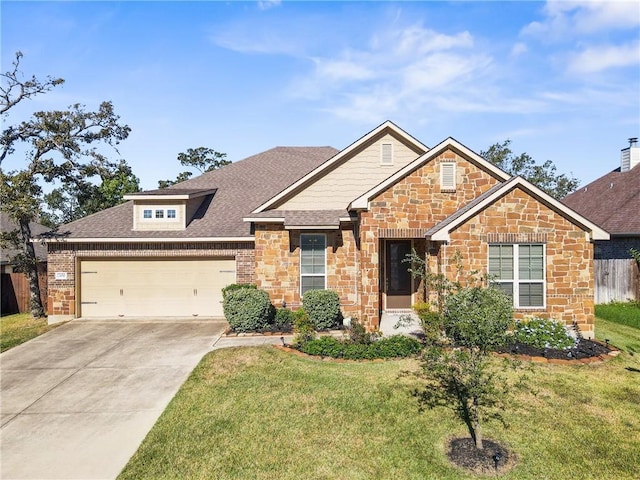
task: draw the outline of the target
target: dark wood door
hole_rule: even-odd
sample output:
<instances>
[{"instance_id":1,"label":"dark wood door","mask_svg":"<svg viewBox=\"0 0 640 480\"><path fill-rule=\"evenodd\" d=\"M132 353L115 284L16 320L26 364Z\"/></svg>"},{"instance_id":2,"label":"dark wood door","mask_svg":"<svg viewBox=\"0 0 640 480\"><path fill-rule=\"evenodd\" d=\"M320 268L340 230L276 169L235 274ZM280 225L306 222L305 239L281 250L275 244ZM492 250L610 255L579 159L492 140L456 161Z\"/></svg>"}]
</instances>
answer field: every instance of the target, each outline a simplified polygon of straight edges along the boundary
<instances>
[{"instance_id":1,"label":"dark wood door","mask_svg":"<svg viewBox=\"0 0 640 480\"><path fill-rule=\"evenodd\" d=\"M386 242L385 255L385 283L386 309L406 309L411 307L412 279L409 271L410 263L404 261L411 252L411 240L389 240Z\"/></svg>"}]
</instances>

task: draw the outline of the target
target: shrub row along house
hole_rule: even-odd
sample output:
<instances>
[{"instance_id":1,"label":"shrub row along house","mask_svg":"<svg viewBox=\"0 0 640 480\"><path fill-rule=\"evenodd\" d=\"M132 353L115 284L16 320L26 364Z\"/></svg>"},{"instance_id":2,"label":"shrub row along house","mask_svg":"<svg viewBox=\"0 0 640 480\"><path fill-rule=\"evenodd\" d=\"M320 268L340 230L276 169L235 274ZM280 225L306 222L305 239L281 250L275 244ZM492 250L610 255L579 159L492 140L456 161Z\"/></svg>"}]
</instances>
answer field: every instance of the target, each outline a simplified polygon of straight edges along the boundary
<instances>
[{"instance_id":1,"label":"shrub row along house","mask_svg":"<svg viewBox=\"0 0 640 480\"><path fill-rule=\"evenodd\" d=\"M253 283L268 292L274 304L298 308L305 290L329 288L338 292L344 314L354 316L371 329L378 327L383 312L404 312L424 296L423 286L410 276L405 258L413 249L425 258L430 271L454 278L458 272L454 257L461 258L466 270L477 270L493 275L498 285L512 296L517 317L536 315L578 324L586 336L593 333L593 241L608 239L608 233L518 176L512 178L451 137L430 149L391 122L385 122L340 152L330 147L278 147L165 189L128 195L128 202L61 227L57 238L49 242L49 311L51 323L77 317L221 317L221 287L234 282Z\"/></svg>"}]
</instances>

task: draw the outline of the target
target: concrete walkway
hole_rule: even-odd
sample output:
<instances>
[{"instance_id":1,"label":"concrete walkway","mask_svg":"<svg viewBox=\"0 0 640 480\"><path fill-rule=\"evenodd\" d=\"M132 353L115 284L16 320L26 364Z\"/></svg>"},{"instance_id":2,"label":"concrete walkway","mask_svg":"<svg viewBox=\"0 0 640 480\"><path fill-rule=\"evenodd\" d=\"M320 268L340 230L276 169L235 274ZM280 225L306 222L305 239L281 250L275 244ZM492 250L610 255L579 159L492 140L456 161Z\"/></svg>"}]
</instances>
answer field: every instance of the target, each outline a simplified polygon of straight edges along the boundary
<instances>
[{"instance_id":1,"label":"concrete walkway","mask_svg":"<svg viewBox=\"0 0 640 480\"><path fill-rule=\"evenodd\" d=\"M0 401L0 479L113 479L118 475L187 377L203 356L213 348L227 324L223 321L89 321L75 320L0 355L1 396Z\"/></svg>"}]
</instances>

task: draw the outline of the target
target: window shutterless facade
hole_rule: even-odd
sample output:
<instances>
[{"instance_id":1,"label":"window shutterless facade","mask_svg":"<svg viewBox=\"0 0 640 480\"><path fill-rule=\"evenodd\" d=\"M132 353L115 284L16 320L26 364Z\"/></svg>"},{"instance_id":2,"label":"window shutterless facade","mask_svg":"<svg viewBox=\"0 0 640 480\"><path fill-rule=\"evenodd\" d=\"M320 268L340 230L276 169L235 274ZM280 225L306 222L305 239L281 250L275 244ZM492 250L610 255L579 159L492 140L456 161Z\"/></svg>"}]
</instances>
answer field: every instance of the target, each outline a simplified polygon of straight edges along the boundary
<instances>
[{"instance_id":1,"label":"window shutterless facade","mask_svg":"<svg viewBox=\"0 0 640 480\"><path fill-rule=\"evenodd\" d=\"M491 244L489 248L489 274L494 284L512 298L515 308L536 308L545 307L546 288L545 281L546 276L545 265L545 250L543 244Z\"/></svg>"},{"instance_id":2,"label":"window shutterless facade","mask_svg":"<svg viewBox=\"0 0 640 480\"><path fill-rule=\"evenodd\" d=\"M300 239L300 294L303 295L307 290L322 289L326 289L326 236L323 234L301 234Z\"/></svg>"}]
</instances>

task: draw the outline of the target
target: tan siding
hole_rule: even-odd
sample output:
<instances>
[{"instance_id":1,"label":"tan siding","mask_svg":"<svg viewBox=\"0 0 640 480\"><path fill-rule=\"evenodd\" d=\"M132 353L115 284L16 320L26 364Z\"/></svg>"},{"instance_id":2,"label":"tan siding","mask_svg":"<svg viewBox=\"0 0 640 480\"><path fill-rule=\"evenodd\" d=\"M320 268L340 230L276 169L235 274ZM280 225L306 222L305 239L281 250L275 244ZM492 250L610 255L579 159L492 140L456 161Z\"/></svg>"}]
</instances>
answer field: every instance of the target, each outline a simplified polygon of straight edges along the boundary
<instances>
[{"instance_id":1,"label":"tan siding","mask_svg":"<svg viewBox=\"0 0 640 480\"><path fill-rule=\"evenodd\" d=\"M134 205L134 216L133 229L139 231L155 231L182 230L185 228L186 208L184 202L176 202L172 203L147 201L136 201ZM156 209L165 209L165 219L161 221L154 219L144 219L143 215L144 209L151 209L154 216ZM176 209L176 219L166 220L166 209Z\"/></svg>"},{"instance_id":2,"label":"tan siding","mask_svg":"<svg viewBox=\"0 0 640 480\"><path fill-rule=\"evenodd\" d=\"M346 208L350 202L378 184L418 157L417 153L409 148L391 135L385 135L336 168L327 173L312 184L277 208L279 210L314 210L323 209L328 210ZM391 143L393 151L393 165L381 165L381 149L383 143Z\"/></svg>"}]
</instances>

